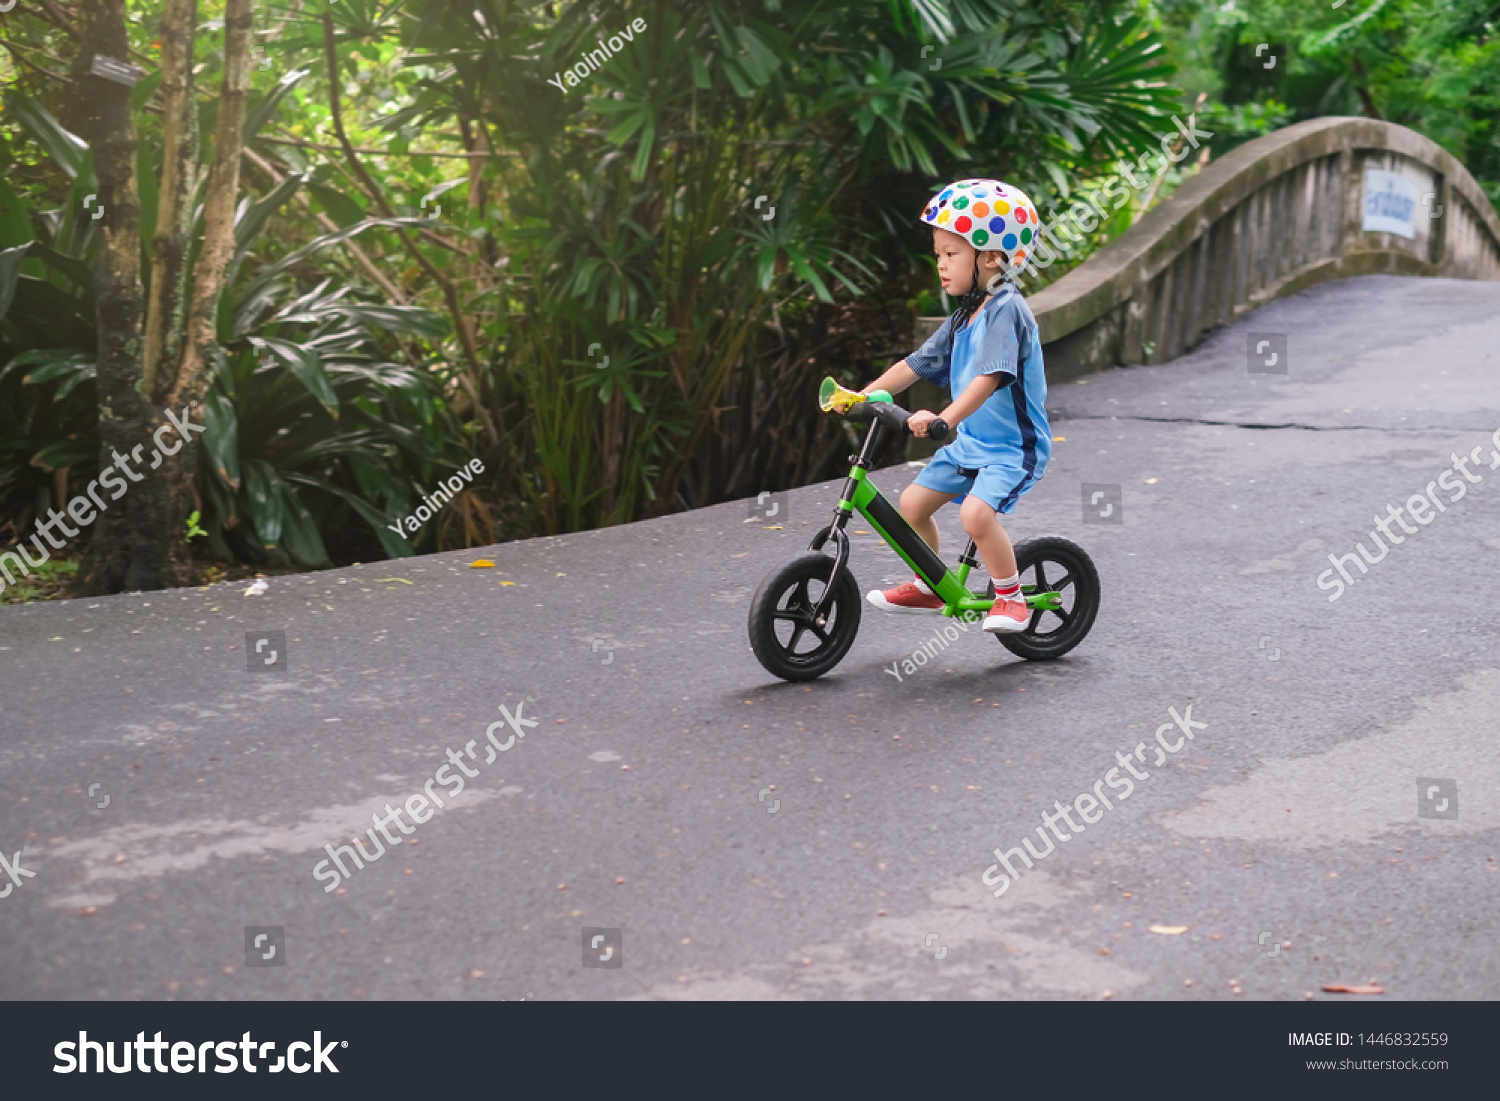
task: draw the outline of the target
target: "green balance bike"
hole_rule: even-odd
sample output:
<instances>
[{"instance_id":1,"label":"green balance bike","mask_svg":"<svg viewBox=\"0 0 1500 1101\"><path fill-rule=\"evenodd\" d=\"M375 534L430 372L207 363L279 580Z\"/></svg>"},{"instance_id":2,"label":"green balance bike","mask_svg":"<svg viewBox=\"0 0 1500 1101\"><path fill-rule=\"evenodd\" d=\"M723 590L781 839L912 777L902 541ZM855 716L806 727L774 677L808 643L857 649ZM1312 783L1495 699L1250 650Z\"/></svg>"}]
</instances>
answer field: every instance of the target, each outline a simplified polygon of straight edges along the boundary
<instances>
[{"instance_id":1,"label":"green balance bike","mask_svg":"<svg viewBox=\"0 0 1500 1101\"><path fill-rule=\"evenodd\" d=\"M758 660L773 675L792 682L814 679L832 670L848 652L858 631L864 598L848 566L850 543L845 527L856 512L945 603L939 614L976 622L995 602L992 582L983 596L967 589L968 574L978 565L975 543L970 539L955 572L948 567L872 483L867 475L884 429L905 433L910 415L881 390L865 396L844 389L828 377L820 390L820 407L869 423L869 431L850 471L831 523L816 534L807 551L767 576L754 595L749 612L749 641ZM1075 648L1090 631L1099 609L1100 583L1095 565L1083 548L1062 537L1045 534L1014 546L1023 593L1033 615L1024 631L995 635L1002 646L1026 661L1054 660ZM940 418L929 424L928 437L941 444L951 430ZM831 538L834 554L823 552Z\"/></svg>"}]
</instances>

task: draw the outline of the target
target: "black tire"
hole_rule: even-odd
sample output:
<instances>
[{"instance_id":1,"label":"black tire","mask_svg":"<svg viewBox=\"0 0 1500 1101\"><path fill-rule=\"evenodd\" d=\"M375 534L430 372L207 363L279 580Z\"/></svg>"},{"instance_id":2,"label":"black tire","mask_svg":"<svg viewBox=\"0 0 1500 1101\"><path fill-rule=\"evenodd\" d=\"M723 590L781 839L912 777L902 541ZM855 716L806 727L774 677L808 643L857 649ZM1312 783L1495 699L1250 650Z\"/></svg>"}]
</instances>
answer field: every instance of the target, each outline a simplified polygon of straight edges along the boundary
<instances>
[{"instance_id":1,"label":"black tire","mask_svg":"<svg viewBox=\"0 0 1500 1101\"><path fill-rule=\"evenodd\" d=\"M1021 585L1036 584L1039 591L1059 591L1063 596L1061 612L1034 610L1028 628L1023 632L995 635L1000 643L1017 656L1032 661L1053 660L1069 652L1081 642L1091 629L1099 609L1100 585L1097 570L1087 553L1074 542L1059 536L1048 535L1025 540L1015 547ZM989 589L991 596L994 592L992 582Z\"/></svg>"},{"instance_id":2,"label":"black tire","mask_svg":"<svg viewBox=\"0 0 1500 1101\"><path fill-rule=\"evenodd\" d=\"M825 623L821 628L811 623L810 612L822 595L835 560L824 553L809 551L769 574L752 597L748 623L751 648L765 669L779 678L794 682L814 679L832 670L850 649L858 630L863 602L856 582L847 567L841 572L825 615Z\"/></svg>"}]
</instances>

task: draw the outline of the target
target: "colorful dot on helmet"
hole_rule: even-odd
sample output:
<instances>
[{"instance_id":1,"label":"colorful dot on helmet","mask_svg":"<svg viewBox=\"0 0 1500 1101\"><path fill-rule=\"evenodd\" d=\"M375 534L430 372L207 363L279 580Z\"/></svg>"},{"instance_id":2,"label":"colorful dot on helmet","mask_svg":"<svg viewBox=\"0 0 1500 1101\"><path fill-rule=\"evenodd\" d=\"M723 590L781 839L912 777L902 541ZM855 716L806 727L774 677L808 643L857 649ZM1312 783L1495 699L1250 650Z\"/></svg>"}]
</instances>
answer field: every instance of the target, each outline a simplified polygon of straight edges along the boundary
<instances>
[{"instance_id":1,"label":"colorful dot on helmet","mask_svg":"<svg viewBox=\"0 0 1500 1101\"><path fill-rule=\"evenodd\" d=\"M1003 215L1009 213L1011 209L1010 204L1002 200L997 199L994 205L995 213Z\"/></svg>"},{"instance_id":2,"label":"colorful dot on helmet","mask_svg":"<svg viewBox=\"0 0 1500 1101\"><path fill-rule=\"evenodd\" d=\"M1018 242L1016 235L1011 233L1007 233L1001 239L1001 244L1004 249L1011 250L1015 248Z\"/></svg>"},{"instance_id":3,"label":"colorful dot on helmet","mask_svg":"<svg viewBox=\"0 0 1500 1101\"><path fill-rule=\"evenodd\" d=\"M944 201L951 197L952 193L952 189L950 188L941 193L939 197L940 201Z\"/></svg>"},{"instance_id":4,"label":"colorful dot on helmet","mask_svg":"<svg viewBox=\"0 0 1500 1101\"><path fill-rule=\"evenodd\" d=\"M979 187L974 189L973 193L975 198L985 198L988 194L988 189L983 187Z\"/></svg>"},{"instance_id":5,"label":"colorful dot on helmet","mask_svg":"<svg viewBox=\"0 0 1500 1101\"><path fill-rule=\"evenodd\" d=\"M1024 228L1020 234L1020 239L1022 243L1029 244L1032 238L1032 230L1029 228Z\"/></svg>"},{"instance_id":6,"label":"colorful dot on helmet","mask_svg":"<svg viewBox=\"0 0 1500 1101\"><path fill-rule=\"evenodd\" d=\"M1018 207L1015 211L1015 218L1017 222L1023 224L1028 221L1028 211L1023 207Z\"/></svg>"},{"instance_id":7,"label":"colorful dot on helmet","mask_svg":"<svg viewBox=\"0 0 1500 1101\"><path fill-rule=\"evenodd\" d=\"M1005 227L1005 218L998 216L991 218L989 222L989 230L994 233L999 233L1003 231Z\"/></svg>"},{"instance_id":8,"label":"colorful dot on helmet","mask_svg":"<svg viewBox=\"0 0 1500 1101\"><path fill-rule=\"evenodd\" d=\"M972 244L976 246L982 246L988 242L989 238L989 234L983 229L975 229L971 236Z\"/></svg>"},{"instance_id":9,"label":"colorful dot on helmet","mask_svg":"<svg viewBox=\"0 0 1500 1101\"><path fill-rule=\"evenodd\" d=\"M972 181L963 181L957 184L958 189L969 189L972 185Z\"/></svg>"},{"instance_id":10,"label":"colorful dot on helmet","mask_svg":"<svg viewBox=\"0 0 1500 1101\"><path fill-rule=\"evenodd\" d=\"M960 216L954 223L955 231L961 234L968 233L973 224L970 218L966 216Z\"/></svg>"},{"instance_id":11,"label":"colorful dot on helmet","mask_svg":"<svg viewBox=\"0 0 1500 1101\"><path fill-rule=\"evenodd\" d=\"M943 210L937 220L939 225L946 225L951 216L951 210Z\"/></svg>"},{"instance_id":12,"label":"colorful dot on helmet","mask_svg":"<svg viewBox=\"0 0 1500 1101\"><path fill-rule=\"evenodd\" d=\"M983 202L976 202L972 209L972 214L978 218L985 218L989 213L989 205Z\"/></svg>"},{"instance_id":13,"label":"colorful dot on helmet","mask_svg":"<svg viewBox=\"0 0 1500 1101\"><path fill-rule=\"evenodd\" d=\"M960 196L953 201L953 208L961 210L965 208L969 205L969 198Z\"/></svg>"},{"instance_id":14,"label":"colorful dot on helmet","mask_svg":"<svg viewBox=\"0 0 1500 1101\"><path fill-rule=\"evenodd\" d=\"M1018 266L1023 263L1027 255L1026 250L1018 249L1014 254L1013 259L1013 263Z\"/></svg>"}]
</instances>

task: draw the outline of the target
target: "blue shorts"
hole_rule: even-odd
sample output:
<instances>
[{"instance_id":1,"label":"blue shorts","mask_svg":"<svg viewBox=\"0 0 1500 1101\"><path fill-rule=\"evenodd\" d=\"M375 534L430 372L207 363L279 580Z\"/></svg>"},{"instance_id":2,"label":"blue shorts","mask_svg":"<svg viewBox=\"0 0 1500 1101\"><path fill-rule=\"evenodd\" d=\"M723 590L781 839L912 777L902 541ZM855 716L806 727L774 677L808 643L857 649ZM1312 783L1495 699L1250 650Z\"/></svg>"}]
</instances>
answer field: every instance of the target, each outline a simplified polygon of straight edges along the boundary
<instances>
[{"instance_id":1,"label":"blue shorts","mask_svg":"<svg viewBox=\"0 0 1500 1101\"><path fill-rule=\"evenodd\" d=\"M1016 456L1015 464L999 463L977 468L977 476L961 474L961 469L948 455L946 446L937 452L918 476L915 483L940 492L958 494L953 503L960 503L970 493L1004 515L1013 512L1018 499L1036 483L1036 477L1021 466L1021 456Z\"/></svg>"}]
</instances>

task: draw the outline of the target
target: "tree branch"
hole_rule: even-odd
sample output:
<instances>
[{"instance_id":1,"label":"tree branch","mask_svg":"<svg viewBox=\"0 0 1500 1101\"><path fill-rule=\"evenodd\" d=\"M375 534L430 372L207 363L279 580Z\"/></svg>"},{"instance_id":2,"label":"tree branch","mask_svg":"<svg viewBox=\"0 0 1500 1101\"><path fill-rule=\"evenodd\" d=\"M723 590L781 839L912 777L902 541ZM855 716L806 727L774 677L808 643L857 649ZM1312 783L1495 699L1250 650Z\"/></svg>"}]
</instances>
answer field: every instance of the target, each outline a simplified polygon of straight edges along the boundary
<instances>
[{"instance_id":1,"label":"tree branch","mask_svg":"<svg viewBox=\"0 0 1500 1101\"><path fill-rule=\"evenodd\" d=\"M343 243L360 263L386 296L396 305L408 305L408 299L380 270L354 239L350 238ZM273 166L253 150L246 147L242 154L268 175L274 187L279 186L283 179ZM320 212L313 215L327 232L337 232L341 227L325 213ZM305 191L299 189L296 196L309 214L313 214L310 200Z\"/></svg>"},{"instance_id":2,"label":"tree branch","mask_svg":"<svg viewBox=\"0 0 1500 1101\"><path fill-rule=\"evenodd\" d=\"M501 156L520 156L520 152L504 151L499 153L483 152L465 152L461 153L429 151L425 150L396 153L388 149L354 148L354 153L389 157L396 156L409 158L420 157L485 160ZM255 140L275 144L302 147L332 153L348 152L341 146L333 146L307 141L284 138L259 137Z\"/></svg>"},{"instance_id":3,"label":"tree branch","mask_svg":"<svg viewBox=\"0 0 1500 1101\"><path fill-rule=\"evenodd\" d=\"M482 369L472 328L462 310L456 287L431 261L402 227L395 227L395 232L420 266L441 289L469 368L458 376L474 404L475 415L481 419L493 443L499 443L499 434L480 398ZM322 16L331 119L337 137L356 180L372 202L388 218L395 217L381 190L360 161L343 125L339 87L339 68L332 17L325 11Z\"/></svg>"}]
</instances>

